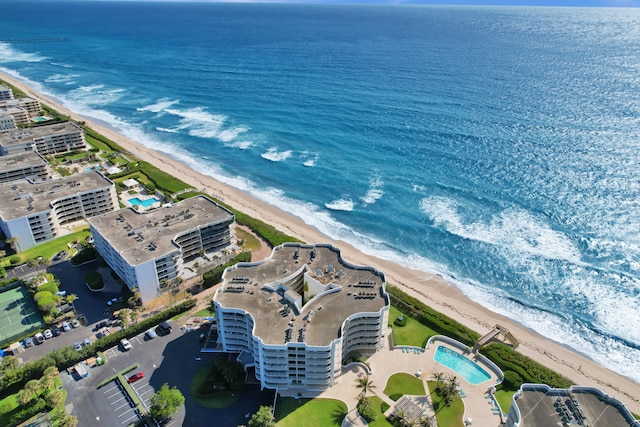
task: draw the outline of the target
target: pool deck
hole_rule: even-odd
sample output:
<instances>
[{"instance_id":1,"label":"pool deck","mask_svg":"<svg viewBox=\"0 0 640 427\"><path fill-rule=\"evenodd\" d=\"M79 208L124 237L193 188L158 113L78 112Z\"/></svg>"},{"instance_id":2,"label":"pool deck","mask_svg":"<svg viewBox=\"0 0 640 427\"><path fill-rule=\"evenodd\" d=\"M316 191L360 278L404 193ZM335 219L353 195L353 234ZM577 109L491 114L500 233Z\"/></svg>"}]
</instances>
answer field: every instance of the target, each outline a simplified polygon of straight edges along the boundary
<instances>
[{"instance_id":1,"label":"pool deck","mask_svg":"<svg viewBox=\"0 0 640 427\"><path fill-rule=\"evenodd\" d=\"M420 370L426 393L429 389L426 382L433 379L433 374L437 372L456 375L456 372L439 363L434 360L434 355L438 346L442 345L463 354L462 350L442 341L432 342L424 352L416 353L403 351L402 347L414 349L414 347L402 346L390 348L389 342L385 340L385 346L368 359L372 372L369 376L375 386L374 394L392 406L384 415L392 413L396 403L382 392L392 374L403 372L414 376ZM489 366L480 361L476 360L474 354L467 354L466 357L482 366L492 377L488 380L476 385L471 384L461 376L457 375L461 388L467 396L462 399L465 407L464 420L470 418L474 419L474 425L490 426L501 426L501 417L492 412L491 401L485 397L488 390L498 382L498 377ZM314 397L340 399L347 404L349 412L342 425L354 427L367 425L357 413L356 408L359 391L355 386L357 378L366 375L364 368L353 365L350 369L346 370L337 378L335 386ZM435 416L430 397L426 396L409 396L411 400L425 410L430 418ZM501 408L506 412L510 408Z\"/></svg>"}]
</instances>

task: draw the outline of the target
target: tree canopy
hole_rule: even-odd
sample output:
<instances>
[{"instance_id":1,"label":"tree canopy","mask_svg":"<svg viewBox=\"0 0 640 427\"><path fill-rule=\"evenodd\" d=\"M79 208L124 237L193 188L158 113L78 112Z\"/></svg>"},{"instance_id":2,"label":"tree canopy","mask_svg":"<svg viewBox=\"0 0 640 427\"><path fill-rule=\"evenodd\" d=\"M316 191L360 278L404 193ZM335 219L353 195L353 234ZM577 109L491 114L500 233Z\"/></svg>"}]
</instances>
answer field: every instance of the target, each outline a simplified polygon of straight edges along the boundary
<instances>
[{"instance_id":1,"label":"tree canopy","mask_svg":"<svg viewBox=\"0 0 640 427\"><path fill-rule=\"evenodd\" d=\"M275 427L276 425L274 417L272 413L272 408L269 406L260 406L258 411L252 415L247 425L249 427Z\"/></svg>"},{"instance_id":2,"label":"tree canopy","mask_svg":"<svg viewBox=\"0 0 640 427\"><path fill-rule=\"evenodd\" d=\"M150 399L151 404L150 413L153 417L159 419L168 418L174 414L180 406L184 403L185 399L181 392L175 387L170 387L166 382Z\"/></svg>"}]
</instances>

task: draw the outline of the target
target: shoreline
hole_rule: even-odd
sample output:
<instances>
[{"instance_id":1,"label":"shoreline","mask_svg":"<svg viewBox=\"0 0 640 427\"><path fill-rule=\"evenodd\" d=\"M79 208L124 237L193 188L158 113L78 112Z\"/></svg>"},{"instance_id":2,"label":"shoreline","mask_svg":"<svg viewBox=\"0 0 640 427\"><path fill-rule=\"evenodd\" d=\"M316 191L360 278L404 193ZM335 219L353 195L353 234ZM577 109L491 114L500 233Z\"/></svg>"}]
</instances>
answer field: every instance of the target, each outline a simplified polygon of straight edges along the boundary
<instances>
[{"instance_id":1,"label":"shoreline","mask_svg":"<svg viewBox=\"0 0 640 427\"><path fill-rule=\"evenodd\" d=\"M247 214L273 226L286 233L308 243L329 243L339 248L343 257L353 263L373 266L384 273L388 284L392 284L437 310L482 334L487 333L496 323L507 327L520 342L519 352L567 377L578 385L596 387L625 404L630 411L640 415L640 384L597 363L564 345L551 340L512 320L491 311L470 299L456 288L437 275L407 268L389 261L365 254L346 242L329 238L297 217L266 203L243 191L198 172L182 162L165 153L151 149L126 137L104 122L83 116L70 110L57 101L34 90L21 81L0 71L0 78L16 87L32 97L77 121L83 121L92 129L117 143L125 150L139 159L150 163L199 190L203 191Z\"/></svg>"}]
</instances>

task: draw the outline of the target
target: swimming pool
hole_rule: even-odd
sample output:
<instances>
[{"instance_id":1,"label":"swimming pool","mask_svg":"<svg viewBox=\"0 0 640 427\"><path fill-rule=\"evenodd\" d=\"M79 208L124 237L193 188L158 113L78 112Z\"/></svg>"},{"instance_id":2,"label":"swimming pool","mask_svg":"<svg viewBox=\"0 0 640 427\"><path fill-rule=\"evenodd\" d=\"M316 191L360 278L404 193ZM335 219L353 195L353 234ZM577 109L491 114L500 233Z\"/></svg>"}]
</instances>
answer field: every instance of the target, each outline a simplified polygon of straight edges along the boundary
<instances>
[{"instance_id":1,"label":"swimming pool","mask_svg":"<svg viewBox=\"0 0 640 427\"><path fill-rule=\"evenodd\" d=\"M479 384L491 378L490 374L476 363L468 359L455 351L443 346L438 346L435 353L434 358L435 361L455 371L467 380L470 384Z\"/></svg>"},{"instance_id":2,"label":"swimming pool","mask_svg":"<svg viewBox=\"0 0 640 427\"><path fill-rule=\"evenodd\" d=\"M159 202L159 199L152 197L148 199L144 200L139 199L141 198L136 197L134 198L128 199L128 202L132 205L141 205L146 208L150 207L152 205L157 202Z\"/></svg>"}]
</instances>

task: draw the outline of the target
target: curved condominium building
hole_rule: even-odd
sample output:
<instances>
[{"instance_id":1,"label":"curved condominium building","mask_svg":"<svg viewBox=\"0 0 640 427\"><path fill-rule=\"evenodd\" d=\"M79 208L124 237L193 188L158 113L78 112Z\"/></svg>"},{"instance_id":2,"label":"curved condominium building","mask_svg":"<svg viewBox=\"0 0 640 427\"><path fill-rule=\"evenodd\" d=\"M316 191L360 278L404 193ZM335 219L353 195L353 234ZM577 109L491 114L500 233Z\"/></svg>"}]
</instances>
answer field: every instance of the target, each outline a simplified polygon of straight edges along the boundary
<instances>
[{"instance_id":1,"label":"curved condominium building","mask_svg":"<svg viewBox=\"0 0 640 427\"><path fill-rule=\"evenodd\" d=\"M383 273L371 267L353 265L342 258L338 249L330 245L306 245L294 243L286 243L273 249L271 256L259 262L240 263L224 271L222 285L214 295L219 346L224 351L244 352L245 367L255 367L255 374L263 388L283 390L322 390L332 386L341 369L342 361L357 353L371 354L382 346L388 320L389 298L385 290L385 279Z\"/></svg>"}]
</instances>

